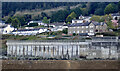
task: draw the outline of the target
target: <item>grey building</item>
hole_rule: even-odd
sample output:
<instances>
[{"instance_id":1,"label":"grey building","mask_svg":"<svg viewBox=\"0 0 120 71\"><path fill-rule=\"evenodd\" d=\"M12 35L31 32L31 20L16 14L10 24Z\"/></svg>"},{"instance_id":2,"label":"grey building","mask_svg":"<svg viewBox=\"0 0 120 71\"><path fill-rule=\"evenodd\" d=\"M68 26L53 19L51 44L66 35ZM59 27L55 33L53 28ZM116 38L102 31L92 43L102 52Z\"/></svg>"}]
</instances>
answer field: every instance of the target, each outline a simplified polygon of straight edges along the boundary
<instances>
[{"instance_id":1,"label":"grey building","mask_svg":"<svg viewBox=\"0 0 120 71\"><path fill-rule=\"evenodd\" d=\"M107 32L107 24L103 22L100 23L96 22L86 22L84 23L73 23L68 26L68 34L70 35L74 33L81 35L94 35L95 33L106 32Z\"/></svg>"}]
</instances>

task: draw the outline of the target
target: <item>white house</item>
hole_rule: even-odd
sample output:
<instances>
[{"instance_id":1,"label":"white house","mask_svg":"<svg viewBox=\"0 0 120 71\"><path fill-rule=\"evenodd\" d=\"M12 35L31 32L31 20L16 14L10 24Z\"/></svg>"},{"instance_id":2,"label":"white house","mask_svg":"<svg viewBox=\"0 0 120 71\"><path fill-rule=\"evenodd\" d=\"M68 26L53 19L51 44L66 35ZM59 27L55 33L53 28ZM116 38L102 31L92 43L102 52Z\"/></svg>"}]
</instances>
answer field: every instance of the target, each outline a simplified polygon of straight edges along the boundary
<instances>
[{"instance_id":1,"label":"white house","mask_svg":"<svg viewBox=\"0 0 120 71\"><path fill-rule=\"evenodd\" d=\"M47 32L47 28L37 28L33 29L28 29L16 30L13 31L12 34L17 35L35 35L40 33Z\"/></svg>"},{"instance_id":2,"label":"white house","mask_svg":"<svg viewBox=\"0 0 120 71\"><path fill-rule=\"evenodd\" d=\"M72 23L83 23L83 20L81 19L74 19L73 18Z\"/></svg>"},{"instance_id":3,"label":"white house","mask_svg":"<svg viewBox=\"0 0 120 71\"><path fill-rule=\"evenodd\" d=\"M73 18L72 23L79 23L90 22L90 18L92 17L86 16L81 16L83 15L79 16L79 19L74 19Z\"/></svg>"},{"instance_id":4,"label":"white house","mask_svg":"<svg viewBox=\"0 0 120 71\"><path fill-rule=\"evenodd\" d=\"M7 25L3 30L3 34L10 34L14 29L15 28L10 25Z\"/></svg>"},{"instance_id":5,"label":"white house","mask_svg":"<svg viewBox=\"0 0 120 71\"><path fill-rule=\"evenodd\" d=\"M67 27L63 25L66 23L62 22L60 23L51 23L48 25L54 27L49 29L51 29L51 31L61 31L65 28Z\"/></svg>"},{"instance_id":6,"label":"white house","mask_svg":"<svg viewBox=\"0 0 120 71\"><path fill-rule=\"evenodd\" d=\"M14 30L14 26L13 28L12 26L8 24L2 24L4 23L0 24L0 33L5 34L9 34Z\"/></svg>"},{"instance_id":7,"label":"white house","mask_svg":"<svg viewBox=\"0 0 120 71\"><path fill-rule=\"evenodd\" d=\"M47 26L47 24L46 24L41 21L30 21L30 23L29 21L27 25L29 25L31 23L38 23L38 25L42 25Z\"/></svg>"}]
</instances>

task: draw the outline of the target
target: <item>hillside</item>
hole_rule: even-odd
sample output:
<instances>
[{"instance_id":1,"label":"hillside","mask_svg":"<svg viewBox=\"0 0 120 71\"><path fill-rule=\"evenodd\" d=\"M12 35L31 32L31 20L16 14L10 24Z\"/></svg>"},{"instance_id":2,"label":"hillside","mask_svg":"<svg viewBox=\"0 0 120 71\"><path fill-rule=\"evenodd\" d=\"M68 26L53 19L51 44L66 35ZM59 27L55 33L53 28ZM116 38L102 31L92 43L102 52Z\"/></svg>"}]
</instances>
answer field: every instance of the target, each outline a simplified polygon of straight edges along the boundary
<instances>
[{"instance_id":1,"label":"hillside","mask_svg":"<svg viewBox=\"0 0 120 71\"><path fill-rule=\"evenodd\" d=\"M68 2L57 2L59 3L55 2L46 2L48 3L44 2L19 2L21 3L13 2L3 2L2 5L3 16L14 15L18 10L18 12L22 12L26 11L26 10L30 12L34 10L43 10L55 8L58 8L62 6L74 6L78 4L80 4L82 3L76 2L73 3L71 2L66 3Z\"/></svg>"}]
</instances>

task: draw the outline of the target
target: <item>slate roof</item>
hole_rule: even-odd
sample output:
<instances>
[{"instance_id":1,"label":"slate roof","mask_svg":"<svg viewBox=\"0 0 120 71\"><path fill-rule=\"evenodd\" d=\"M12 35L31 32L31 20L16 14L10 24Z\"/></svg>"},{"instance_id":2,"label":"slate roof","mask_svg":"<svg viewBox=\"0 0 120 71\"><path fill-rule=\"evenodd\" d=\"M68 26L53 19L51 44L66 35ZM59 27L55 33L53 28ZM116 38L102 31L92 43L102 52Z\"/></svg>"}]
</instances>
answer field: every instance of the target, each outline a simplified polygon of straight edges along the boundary
<instances>
[{"instance_id":1,"label":"slate roof","mask_svg":"<svg viewBox=\"0 0 120 71\"><path fill-rule=\"evenodd\" d=\"M34 29L27 29L15 30L12 32L21 31L33 31L41 29L45 29L43 28L36 28Z\"/></svg>"},{"instance_id":2,"label":"slate roof","mask_svg":"<svg viewBox=\"0 0 120 71\"><path fill-rule=\"evenodd\" d=\"M95 26L99 25L103 25L107 23L101 22L102 23L96 22L92 22Z\"/></svg>"},{"instance_id":3,"label":"slate roof","mask_svg":"<svg viewBox=\"0 0 120 71\"><path fill-rule=\"evenodd\" d=\"M89 25L91 22L87 22L83 23L73 23L68 25L68 27L81 26L89 26ZM107 23L101 22L102 23L96 22L92 22L96 27L98 25L103 25Z\"/></svg>"},{"instance_id":4,"label":"slate roof","mask_svg":"<svg viewBox=\"0 0 120 71\"><path fill-rule=\"evenodd\" d=\"M61 26L65 25L64 24L64 22L59 22L61 23L50 23L49 25Z\"/></svg>"},{"instance_id":5,"label":"slate roof","mask_svg":"<svg viewBox=\"0 0 120 71\"><path fill-rule=\"evenodd\" d=\"M83 23L73 23L67 26L69 27L80 26L87 26L91 23L90 22L87 22Z\"/></svg>"}]
</instances>

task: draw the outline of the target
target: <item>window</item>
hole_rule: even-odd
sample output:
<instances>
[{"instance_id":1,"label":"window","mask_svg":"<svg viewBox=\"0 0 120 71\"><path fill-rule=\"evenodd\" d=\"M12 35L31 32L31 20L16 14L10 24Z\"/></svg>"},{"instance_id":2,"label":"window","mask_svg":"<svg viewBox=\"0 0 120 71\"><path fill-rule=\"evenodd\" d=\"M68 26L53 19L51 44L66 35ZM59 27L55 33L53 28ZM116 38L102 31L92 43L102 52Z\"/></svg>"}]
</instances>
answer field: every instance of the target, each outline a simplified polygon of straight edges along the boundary
<instances>
[{"instance_id":1,"label":"window","mask_svg":"<svg viewBox=\"0 0 120 71\"><path fill-rule=\"evenodd\" d=\"M88 28L88 26L85 27Z\"/></svg>"},{"instance_id":2,"label":"window","mask_svg":"<svg viewBox=\"0 0 120 71\"><path fill-rule=\"evenodd\" d=\"M87 33L88 33L87 29L86 32Z\"/></svg>"},{"instance_id":3,"label":"window","mask_svg":"<svg viewBox=\"0 0 120 71\"><path fill-rule=\"evenodd\" d=\"M75 31L72 32L75 33Z\"/></svg>"},{"instance_id":4,"label":"window","mask_svg":"<svg viewBox=\"0 0 120 71\"><path fill-rule=\"evenodd\" d=\"M79 31L76 32L79 33Z\"/></svg>"},{"instance_id":5,"label":"window","mask_svg":"<svg viewBox=\"0 0 120 71\"><path fill-rule=\"evenodd\" d=\"M90 26L90 28L93 28L93 26Z\"/></svg>"},{"instance_id":6,"label":"window","mask_svg":"<svg viewBox=\"0 0 120 71\"><path fill-rule=\"evenodd\" d=\"M77 21L74 22L77 23Z\"/></svg>"},{"instance_id":7,"label":"window","mask_svg":"<svg viewBox=\"0 0 120 71\"><path fill-rule=\"evenodd\" d=\"M83 29L82 32L83 34Z\"/></svg>"},{"instance_id":8,"label":"window","mask_svg":"<svg viewBox=\"0 0 120 71\"><path fill-rule=\"evenodd\" d=\"M90 32L93 32L93 30L90 30Z\"/></svg>"}]
</instances>

